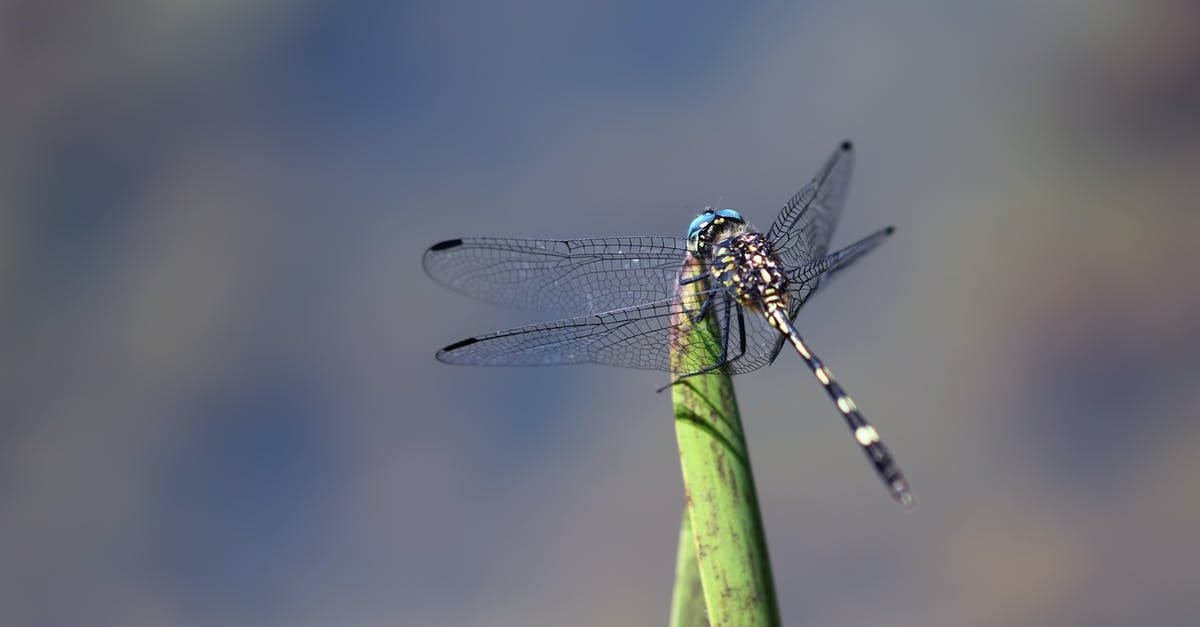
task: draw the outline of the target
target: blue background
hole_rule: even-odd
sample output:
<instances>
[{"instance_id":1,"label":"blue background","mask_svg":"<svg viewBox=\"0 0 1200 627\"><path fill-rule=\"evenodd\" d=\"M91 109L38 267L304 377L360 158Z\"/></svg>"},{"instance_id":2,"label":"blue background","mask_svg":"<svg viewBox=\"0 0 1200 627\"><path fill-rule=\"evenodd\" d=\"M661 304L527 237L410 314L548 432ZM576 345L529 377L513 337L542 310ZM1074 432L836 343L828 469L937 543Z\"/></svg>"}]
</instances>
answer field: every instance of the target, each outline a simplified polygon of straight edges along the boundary
<instances>
[{"instance_id":1,"label":"blue background","mask_svg":"<svg viewBox=\"0 0 1200 627\"><path fill-rule=\"evenodd\" d=\"M703 205L733 206L762 228L844 137L858 144L858 166L835 246L894 223L898 234L803 309L799 327L881 431L913 483L919 506L910 514L889 501L812 377L793 356L738 380L783 616L788 625L1190 626L1197 614L1200 508L1200 290L1196 172L1200 171L1200 17L1189 2L842 3L280 2L101 2L13 2L0 8L0 515L0 623L7 625L654 625L666 621L682 492L663 375L586 366L560 369L454 369L432 360L438 346L481 332L538 320L537 316L473 302L431 283L419 266L429 244L456 236L679 235Z\"/></svg>"}]
</instances>

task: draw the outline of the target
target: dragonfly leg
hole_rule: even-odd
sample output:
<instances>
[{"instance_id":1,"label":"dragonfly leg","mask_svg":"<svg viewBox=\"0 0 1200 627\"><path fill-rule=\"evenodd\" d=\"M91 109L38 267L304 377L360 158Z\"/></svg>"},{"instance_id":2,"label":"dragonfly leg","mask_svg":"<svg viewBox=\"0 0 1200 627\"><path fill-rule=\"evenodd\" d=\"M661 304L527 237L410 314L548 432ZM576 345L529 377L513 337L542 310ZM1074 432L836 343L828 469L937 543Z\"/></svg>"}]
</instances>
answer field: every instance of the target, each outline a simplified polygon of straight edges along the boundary
<instances>
[{"instance_id":1,"label":"dragonfly leg","mask_svg":"<svg viewBox=\"0 0 1200 627\"><path fill-rule=\"evenodd\" d=\"M683 379L716 371L728 363L731 315L734 308L738 310L739 323L742 322L742 309L732 302L732 297L727 292L724 296L725 306L724 319L721 331L721 338L720 342L721 350L719 357L715 362L698 370L680 375L666 385L658 389L659 393L681 382ZM740 324L740 349L738 357L745 353L746 341L744 324ZM712 301L712 295L705 302L704 309L708 309ZM695 324L700 320L693 320Z\"/></svg>"},{"instance_id":2,"label":"dragonfly leg","mask_svg":"<svg viewBox=\"0 0 1200 627\"><path fill-rule=\"evenodd\" d=\"M712 295L704 295L704 300L699 311L694 314L689 314L689 317L693 323L697 324L706 316L712 302ZM688 277L679 277L678 285L682 287L700 281L709 277L710 275L707 271L694 276Z\"/></svg>"},{"instance_id":3,"label":"dragonfly leg","mask_svg":"<svg viewBox=\"0 0 1200 627\"><path fill-rule=\"evenodd\" d=\"M713 301L713 296L710 294L705 296L704 301L699 311L694 314L689 314L689 318L693 324L700 324L707 315Z\"/></svg>"},{"instance_id":4,"label":"dragonfly leg","mask_svg":"<svg viewBox=\"0 0 1200 627\"><path fill-rule=\"evenodd\" d=\"M737 313L739 325L739 339L740 349L738 355L734 359L742 357L745 353L747 348L746 335L746 328L744 318L744 312L742 307L738 306L737 309ZM726 333L728 333L728 323L727 328ZM731 302L729 306L733 306Z\"/></svg>"}]
</instances>

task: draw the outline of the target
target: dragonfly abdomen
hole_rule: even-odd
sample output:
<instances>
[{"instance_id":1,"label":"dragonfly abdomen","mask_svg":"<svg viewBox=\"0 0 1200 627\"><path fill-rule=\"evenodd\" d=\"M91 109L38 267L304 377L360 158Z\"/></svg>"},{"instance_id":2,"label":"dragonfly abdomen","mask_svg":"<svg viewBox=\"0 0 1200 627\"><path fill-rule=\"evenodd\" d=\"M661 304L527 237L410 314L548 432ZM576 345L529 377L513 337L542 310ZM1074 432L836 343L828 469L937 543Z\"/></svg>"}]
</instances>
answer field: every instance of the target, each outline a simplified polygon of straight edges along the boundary
<instances>
[{"instance_id":1,"label":"dragonfly abdomen","mask_svg":"<svg viewBox=\"0 0 1200 627\"><path fill-rule=\"evenodd\" d=\"M814 374L841 413L854 438L867 456L894 499L907 506L913 499L906 479L887 448L881 440L878 432L859 411L855 402L834 378L833 374L810 349L791 323L785 307L770 305L765 310L771 325L784 334Z\"/></svg>"}]
</instances>

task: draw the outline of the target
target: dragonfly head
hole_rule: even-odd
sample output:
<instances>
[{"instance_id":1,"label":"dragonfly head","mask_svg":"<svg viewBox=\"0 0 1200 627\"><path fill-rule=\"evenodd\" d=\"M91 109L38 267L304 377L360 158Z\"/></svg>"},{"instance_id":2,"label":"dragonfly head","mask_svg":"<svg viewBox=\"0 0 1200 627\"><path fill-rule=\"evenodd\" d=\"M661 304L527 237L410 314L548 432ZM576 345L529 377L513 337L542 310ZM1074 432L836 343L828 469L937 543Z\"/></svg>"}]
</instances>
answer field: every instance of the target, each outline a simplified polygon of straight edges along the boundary
<instances>
[{"instance_id":1,"label":"dragonfly head","mask_svg":"<svg viewBox=\"0 0 1200 627\"><path fill-rule=\"evenodd\" d=\"M688 230L688 248L691 253L705 255L709 253L713 243L718 242L732 232L744 227L745 221L739 212L728 208L717 210L711 207L707 207L691 223Z\"/></svg>"}]
</instances>

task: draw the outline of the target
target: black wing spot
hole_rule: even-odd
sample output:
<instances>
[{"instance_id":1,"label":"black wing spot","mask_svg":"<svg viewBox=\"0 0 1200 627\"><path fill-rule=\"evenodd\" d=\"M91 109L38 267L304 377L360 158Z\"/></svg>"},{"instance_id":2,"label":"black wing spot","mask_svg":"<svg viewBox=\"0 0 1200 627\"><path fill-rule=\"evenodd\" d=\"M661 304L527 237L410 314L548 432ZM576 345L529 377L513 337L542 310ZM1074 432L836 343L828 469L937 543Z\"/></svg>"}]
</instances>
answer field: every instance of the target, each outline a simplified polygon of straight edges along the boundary
<instances>
[{"instance_id":1,"label":"black wing spot","mask_svg":"<svg viewBox=\"0 0 1200 627\"><path fill-rule=\"evenodd\" d=\"M840 147L842 151L849 152L853 150L853 143L849 140L844 140Z\"/></svg>"},{"instance_id":2,"label":"black wing spot","mask_svg":"<svg viewBox=\"0 0 1200 627\"><path fill-rule=\"evenodd\" d=\"M884 233L889 236L893 234L896 230L894 226L889 226L884 229Z\"/></svg>"},{"instance_id":3,"label":"black wing spot","mask_svg":"<svg viewBox=\"0 0 1200 627\"><path fill-rule=\"evenodd\" d=\"M441 352L450 352L478 342L480 338L468 338L452 344L443 348Z\"/></svg>"},{"instance_id":4,"label":"black wing spot","mask_svg":"<svg viewBox=\"0 0 1200 627\"><path fill-rule=\"evenodd\" d=\"M430 247L429 251L440 251L460 246L464 243L462 239L451 239L436 244Z\"/></svg>"}]
</instances>

